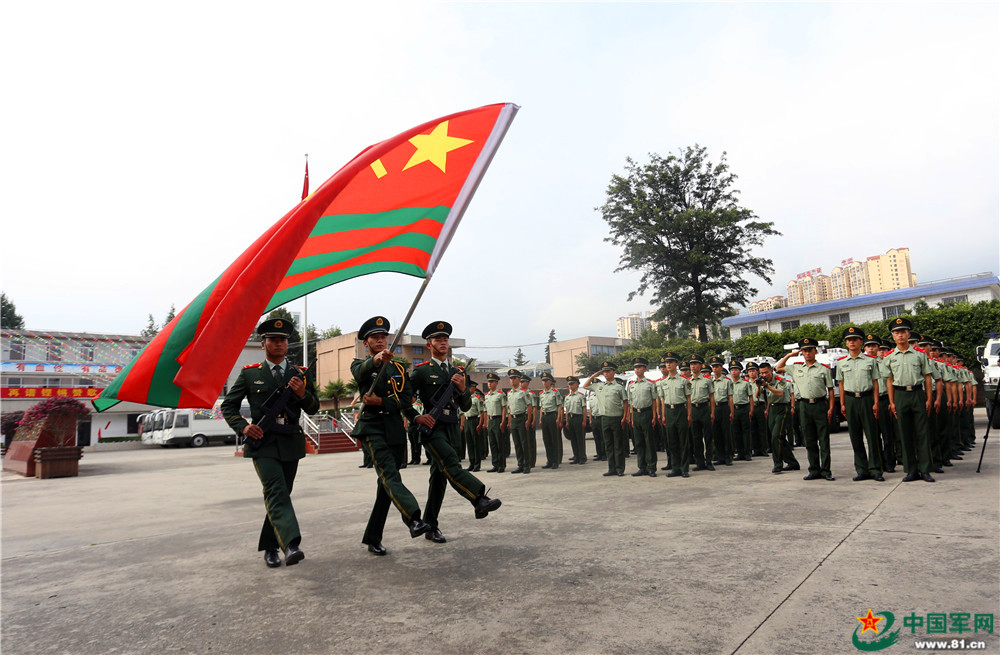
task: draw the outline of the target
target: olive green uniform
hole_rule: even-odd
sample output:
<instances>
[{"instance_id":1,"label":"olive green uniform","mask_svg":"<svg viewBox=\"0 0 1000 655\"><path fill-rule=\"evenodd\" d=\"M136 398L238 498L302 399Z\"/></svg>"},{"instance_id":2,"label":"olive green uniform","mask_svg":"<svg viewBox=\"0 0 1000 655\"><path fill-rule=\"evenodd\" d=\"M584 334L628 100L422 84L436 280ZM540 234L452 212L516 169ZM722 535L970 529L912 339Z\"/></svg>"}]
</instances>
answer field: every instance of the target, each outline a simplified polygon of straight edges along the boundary
<instances>
[{"instance_id":1,"label":"olive green uniform","mask_svg":"<svg viewBox=\"0 0 1000 655\"><path fill-rule=\"evenodd\" d=\"M627 451L627 445L622 424L628 397L624 388L621 384L604 382L595 390L600 411L601 429L603 437L604 448L608 463L608 471L624 475L624 462Z\"/></svg>"},{"instance_id":2,"label":"olive green uniform","mask_svg":"<svg viewBox=\"0 0 1000 655\"><path fill-rule=\"evenodd\" d=\"M897 347L882 359L888 384L893 386L893 396L896 412L896 427L901 440L904 471L908 474L914 473L929 474L931 470L930 429L926 407L925 385L926 377L931 375L931 367L926 355L912 348L902 351Z\"/></svg>"},{"instance_id":3,"label":"olive green uniform","mask_svg":"<svg viewBox=\"0 0 1000 655\"><path fill-rule=\"evenodd\" d=\"M530 445L526 423L531 405L531 397L529 391L518 388L507 391L507 407L511 433L513 440L517 465L521 470L530 471L531 465L531 460L528 452Z\"/></svg>"},{"instance_id":4,"label":"olive green uniform","mask_svg":"<svg viewBox=\"0 0 1000 655\"><path fill-rule=\"evenodd\" d=\"M703 374L690 379L691 421L691 430L693 438L693 451L690 457L697 467L702 468L713 462L714 448L712 433L712 409L714 405L714 385L711 380L711 376Z\"/></svg>"},{"instance_id":5,"label":"olive green uniform","mask_svg":"<svg viewBox=\"0 0 1000 655\"><path fill-rule=\"evenodd\" d=\"M670 460L671 472L675 474L681 474L689 472L689 463L690 459L688 433L688 404L691 393L691 381L678 373L673 376L666 376L658 381L657 385L662 411L662 420L664 425L666 442Z\"/></svg>"},{"instance_id":6,"label":"olive green uniform","mask_svg":"<svg viewBox=\"0 0 1000 655\"><path fill-rule=\"evenodd\" d=\"M586 406L586 398L582 392L569 392L563 399L563 407L565 419L570 436L571 448L574 460L581 464L587 461L583 423Z\"/></svg>"},{"instance_id":7,"label":"olive green uniform","mask_svg":"<svg viewBox=\"0 0 1000 655\"><path fill-rule=\"evenodd\" d=\"M733 393L732 380L725 377L717 377L713 375L712 379L714 400L716 405L715 412L715 420L713 424L713 436L714 434L716 464L732 465L732 444L730 426L730 410L729 403Z\"/></svg>"},{"instance_id":8,"label":"olive green uniform","mask_svg":"<svg viewBox=\"0 0 1000 655\"><path fill-rule=\"evenodd\" d=\"M498 472L505 472L505 459L502 442L505 438L505 432L501 428L507 405L506 395L500 390L487 392L484 402L488 420L488 430L492 467Z\"/></svg>"},{"instance_id":9,"label":"olive green uniform","mask_svg":"<svg viewBox=\"0 0 1000 655\"><path fill-rule=\"evenodd\" d=\"M789 381L780 376L775 375L769 386L781 390L783 395L778 395L766 389L767 419L771 443L771 456L775 468L779 468L784 464L789 470L797 470L801 467L795 457L787 435L786 423L791 420L791 411L790 413L792 389Z\"/></svg>"},{"instance_id":10,"label":"olive green uniform","mask_svg":"<svg viewBox=\"0 0 1000 655\"><path fill-rule=\"evenodd\" d=\"M879 393L879 413L877 419L878 428L880 437L879 446L881 448L884 471L893 472L897 463L901 463L902 459L901 446L895 424L895 419L889 409L888 395L884 364L880 356L877 360L878 385Z\"/></svg>"},{"instance_id":11,"label":"olive green uniform","mask_svg":"<svg viewBox=\"0 0 1000 655\"><path fill-rule=\"evenodd\" d=\"M314 383L307 377L304 397L300 398L293 393L284 411L279 414L277 423L265 432L257 448L246 445L242 456L251 458L262 485L266 511L258 543L258 550L275 550L297 545L302 537L290 498L299 460L305 456L305 436L299 424L300 412L315 413L320 407ZM249 423L240 413L241 401L247 398L252 419L257 423L264 415L263 406L272 393L284 387L295 374L295 369L306 371L300 367L294 367L284 360L281 374L275 375L271 362L248 365L243 368L221 406L223 417L238 436Z\"/></svg>"},{"instance_id":12,"label":"olive green uniform","mask_svg":"<svg viewBox=\"0 0 1000 655\"><path fill-rule=\"evenodd\" d=\"M769 449L770 435L767 425L767 420L765 416L766 400L766 391L754 381L749 381L753 386L753 395L751 402L754 408L753 414L750 420L751 425L752 443L752 450L751 455L766 456ZM763 379L758 376L757 380Z\"/></svg>"},{"instance_id":13,"label":"olive green uniform","mask_svg":"<svg viewBox=\"0 0 1000 655\"><path fill-rule=\"evenodd\" d=\"M881 451L878 444L877 422L874 413L874 386L879 380L879 364L876 358L861 352L856 358L849 355L837 360L836 381L844 383L842 399L845 406L848 429L854 455L854 463L857 474L863 477L880 475L884 469Z\"/></svg>"},{"instance_id":14,"label":"olive green uniform","mask_svg":"<svg viewBox=\"0 0 1000 655\"><path fill-rule=\"evenodd\" d=\"M596 389L605 382L599 381L594 381L590 386L590 394L588 398L590 413L590 422L595 444L595 459L599 461L605 461L608 457L604 446L603 431L603 423L600 412L600 408L596 393Z\"/></svg>"},{"instance_id":15,"label":"olive green uniform","mask_svg":"<svg viewBox=\"0 0 1000 655\"><path fill-rule=\"evenodd\" d=\"M653 420L654 404L657 397L655 384L644 378L635 380L628 386L627 393L631 415L638 469L641 472L655 472L657 460L657 447L655 435L653 429Z\"/></svg>"},{"instance_id":16,"label":"olive green uniform","mask_svg":"<svg viewBox=\"0 0 1000 655\"><path fill-rule=\"evenodd\" d=\"M744 460L751 460L750 452L752 439L750 417L755 385L747 380L740 379L732 382L732 388L734 407L734 418L731 425L731 429L733 437L731 442L737 459ZM733 457L732 449L728 456Z\"/></svg>"},{"instance_id":17,"label":"olive green uniform","mask_svg":"<svg viewBox=\"0 0 1000 655\"><path fill-rule=\"evenodd\" d=\"M537 394L541 416L541 425L546 458L546 467L556 470L562 462L563 454L563 447L560 432L557 423L559 409L562 404L562 394L553 386L548 390L543 390Z\"/></svg>"},{"instance_id":18,"label":"olive green uniform","mask_svg":"<svg viewBox=\"0 0 1000 655\"><path fill-rule=\"evenodd\" d=\"M470 398L471 406L469 410L463 413L465 420L465 424L463 432L463 436L470 464L469 468L472 469L480 467L482 456L480 452L480 446L478 430L480 422L480 416L485 410L483 400L479 394L470 394Z\"/></svg>"},{"instance_id":19,"label":"olive green uniform","mask_svg":"<svg viewBox=\"0 0 1000 655\"><path fill-rule=\"evenodd\" d=\"M830 368L815 361L811 366L804 364L788 364L786 369L795 382L798 418L801 426L809 463L809 473L832 478L829 433L829 422L827 416L829 408L829 392L833 386L833 380Z\"/></svg>"}]
</instances>

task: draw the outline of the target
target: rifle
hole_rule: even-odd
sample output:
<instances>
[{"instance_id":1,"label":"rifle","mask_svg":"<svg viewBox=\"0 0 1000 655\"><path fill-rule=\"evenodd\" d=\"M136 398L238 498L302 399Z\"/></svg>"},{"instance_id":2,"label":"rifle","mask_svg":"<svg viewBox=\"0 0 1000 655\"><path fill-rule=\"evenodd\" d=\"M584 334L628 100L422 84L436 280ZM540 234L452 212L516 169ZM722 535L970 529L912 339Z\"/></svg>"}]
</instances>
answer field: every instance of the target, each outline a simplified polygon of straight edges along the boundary
<instances>
[{"instance_id":1,"label":"rifle","mask_svg":"<svg viewBox=\"0 0 1000 655\"><path fill-rule=\"evenodd\" d=\"M435 402L434 406L425 415L431 416L437 422L452 401L457 387L452 379L448 386L443 389ZM418 427L418 431L424 435L429 435L433 429L421 424ZM465 365L465 370L461 372L467 377L466 372L474 361L474 358L470 358Z\"/></svg>"},{"instance_id":2,"label":"rifle","mask_svg":"<svg viewBox=\"0 0 1000 655\"><path fill-rule=\"evenodd\" d=\"M265 401L262 407L264 415L252 424L258 425L265 432L271 430L285 434L292 434L297 431L294 427L276 423L279 414L285 410L293 394L290 384L285 384L283 388L276 389ZM314 358L305 373L295 367L295 373L289 381L293 378L298 378L307 383L307 377L316 365L316 358ZM253 450L259 448L262 439L247 439L244 443L244 447L248 446Z\"/></svg>"}]
</instances>

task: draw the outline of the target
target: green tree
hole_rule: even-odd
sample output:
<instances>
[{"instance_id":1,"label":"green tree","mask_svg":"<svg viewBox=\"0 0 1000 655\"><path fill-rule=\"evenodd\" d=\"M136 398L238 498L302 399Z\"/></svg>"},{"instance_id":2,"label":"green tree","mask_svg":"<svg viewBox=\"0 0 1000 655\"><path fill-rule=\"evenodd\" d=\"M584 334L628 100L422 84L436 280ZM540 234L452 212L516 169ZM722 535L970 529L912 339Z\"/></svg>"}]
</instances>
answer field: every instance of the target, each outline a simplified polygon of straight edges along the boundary
<instances>
[{"instance_id":1,"label":"green tree","mask_svg":"<svg viewBox=\"0 0 1000 655\"><path fill-rule=\"evenodd\" d=\"M340 399L352 394L347 385L341 378L336 380L328 382L318 396L324 399L331 399L334 401L335 411L334 416L339 416L340 412Z\"/></svg>"},{"instance_id":2,"label":"green tree","mask_svg":"<svg viewBox=\"0 0 1000 655\"><path fill-rule=\"evenodd\" d=\"M158 327L152 314L148 314L148 320L147 325L141 330L140 335L144 337L151 338L155 337L159 331L159 327Z\"/></svg>"},{"instance_id":3,"label":"green tree","mask_svg":"<svg viewBox=\"0 0 1000 655\"><path fill-rule=\"evenodd\" d=\"M172 303L163 323L163 327L165 327L176 317L176 312L175 305Z\"/></svg>"},{"instance_id":4,"label":"green tree","mask_svg":"<svg viewBox=\"0 0 1000 655\"><path fill-rule=\"evenodd\" d=\"M320 333L320 338L325 339L333 338L342 335L342 331L340 327L335 325L333 325L328 328L324 330Z\"/></svg>"},{"instance_id":5,"label":"green tree","mask_svg":"<svg viewBox=\"0 0 1000 655\"><path fill-rule=\"evenodd\" d=\"M636 270L644 273L637 290L630 292L629 300L650 290L656 310L654 318L666 322L668 328L688 326L697 328L700 342L708 342L708 326L719 321L731 307L746 304L757 291L742 277L748 273L769 282L774 269L772 259L755 256L767 236L780 235L770 222L760 221L751 210L739 205L735 174L731 173L724 152L718 163L711 162L704 147L696 145L664 158L654 153L647 164L641 165L627 157L624 175L613 175L606 192L606 203L598 208L611 231L606 240L624 248L617 270Z\"/></svg>"},{"instance_id":6,"label":"green tree","mask_svg":"<svg viewBox=\"0 0 1000 655\"><path fill-rule=\"evenodd\" d=\"M0 327L8 329L24 329L24 320L22 316L17 313L16 308L13 302L9 300L5 293L0 292Z\"/></svg>"},{"instance_id":7,"label":"green tree","mask_svg":"<svg viewBox=\"0 0 1000 655\"><path fill-rule=\"evenodd\" d=\"M546 344L545 351L545 363L551 364L550 350L550 346ZM547 343L550 344L556 341L555 330L551 329L548 338Z\"/></svg>"},{"instance_id":8,"label":"green tree","mask_svg":"<svg viewBox=\"0 0 1000 655\"><path fill-rule=\"evenodd\" d=\"M600 370L603 360L599 355L589 355L585 352L581 352L576 356L577 374L583 376L588 376L595 371Z\"/></svg>"},{"instance_id":9,"label":"green tree","mask_svg":"<svg viewBox=\"0 0 1000 655\"><path fill-rule=\"evenodd\" d=\"M522 350L519 347L515 354L513 362L515 366L522 366L528 363L528 361L524 355Z\"/></svg>"}]
</instances>

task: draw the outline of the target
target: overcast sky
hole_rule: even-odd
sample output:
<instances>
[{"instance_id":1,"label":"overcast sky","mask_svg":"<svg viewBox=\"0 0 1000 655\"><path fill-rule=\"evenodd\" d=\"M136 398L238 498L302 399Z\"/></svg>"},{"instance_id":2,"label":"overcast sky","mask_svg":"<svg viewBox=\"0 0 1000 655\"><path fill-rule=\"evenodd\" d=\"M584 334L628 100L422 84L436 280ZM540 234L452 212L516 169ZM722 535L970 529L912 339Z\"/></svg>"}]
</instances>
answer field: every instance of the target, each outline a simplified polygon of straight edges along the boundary
<instances>
[{"instance_id":1,"label":"overcast sky","mask_svg":"<svg viewBox=\"0 0 1000 655\"><path fill-rule=\"evenodd\" d=\"M313 189L363 148L436 116L495 102L513 101L522 107L412 320L411 333L433 320L450 320L474 357L508 359L514 350L477 348L543 343L552 328L560 338L614 334L616 316L651 309L647 299L625 302L639 274L614 272L620 252L603 241L607 228L597 211L612 173L622 172L625 161L701 143L715 160L725 150L744 204L783 233L763 249L775 262L773 285L748 275L761 296L783 294L785 282L799 272L908 245L919 282L1000 269L1000 220L998 216L998 3L940 4L513 4L237 3L46 2L9 4L0 51L6 63L0 206L3 218L2 286L30 329L135 334L152 314L161 322L172 302L181 309L300 198L304 153L308 153ZM381 273L340 284L309 296L309 322L351 331L376 312L399 324L421 281L417 278ZM525 346L529 358L542 358L542 346Z\"/></svg>"}]
</instances>

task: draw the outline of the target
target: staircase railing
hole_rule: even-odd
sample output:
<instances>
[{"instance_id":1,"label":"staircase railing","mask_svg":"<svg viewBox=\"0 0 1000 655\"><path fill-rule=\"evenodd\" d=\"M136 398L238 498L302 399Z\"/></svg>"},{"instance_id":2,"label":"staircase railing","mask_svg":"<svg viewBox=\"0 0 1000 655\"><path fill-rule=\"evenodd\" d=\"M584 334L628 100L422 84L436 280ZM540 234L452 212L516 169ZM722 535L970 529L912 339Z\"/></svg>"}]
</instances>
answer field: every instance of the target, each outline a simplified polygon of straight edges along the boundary
<instances>
[{"instance_id":1,"label":"staircase railing","mask_svg":"<svg viewBox=\"0 0 1000 655\"><path fill-rule=\"evenodd\" d=\"M311 440L316 448L318 449L320 445L320 441L319 436L320 432L320 428L317 422L313 420L314 419L303 412L300 418L300 424L307 438Z\"/></svg>"},{"instance_id":2,"label":"staircase railing","mask_svg":"<svg viewBox=\"0 0 1000 655\"><path fill-rule=\"evenodd\" d=\"M351 435L355 426L355 422L353 420L353 409L341 409L338 423L339 425L339 430L349 435Z\"/></svg>"}]
</instances>

